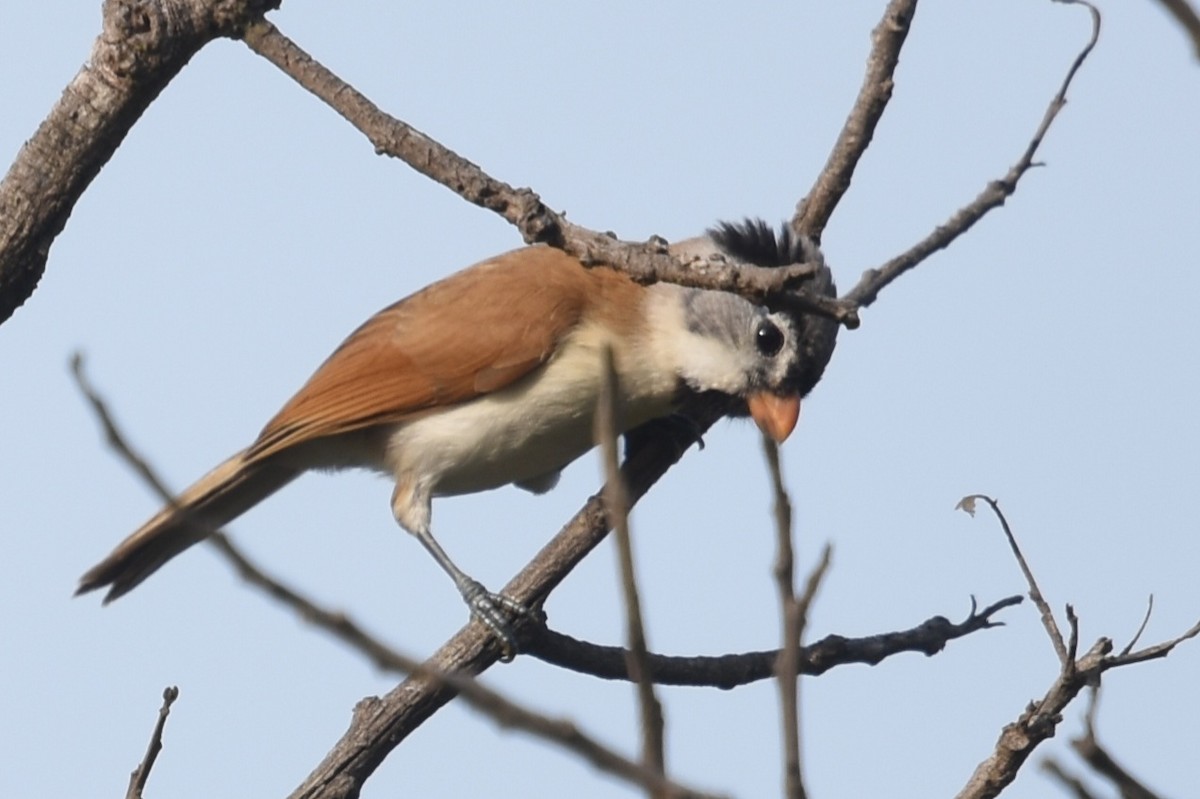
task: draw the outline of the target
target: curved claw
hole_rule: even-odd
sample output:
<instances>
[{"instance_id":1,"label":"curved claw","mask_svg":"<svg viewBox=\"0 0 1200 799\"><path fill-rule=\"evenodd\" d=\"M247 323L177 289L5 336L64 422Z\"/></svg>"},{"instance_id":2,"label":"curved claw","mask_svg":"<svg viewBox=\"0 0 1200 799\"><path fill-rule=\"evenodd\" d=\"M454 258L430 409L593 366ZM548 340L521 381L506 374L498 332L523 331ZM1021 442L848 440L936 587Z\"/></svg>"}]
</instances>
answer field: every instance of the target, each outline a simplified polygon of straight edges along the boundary
<instances>
[{"instance_id":1,"label":"curved claw","mask_svg":"<svg viewBox=\"0 0 1200 799\"><path fill-rule=\"evenodd\" d=\"M512 662L519 650L511 619L517 617L529 617L533 615L531 610L523 604L503 594L490 592L481 583L469 578L459 585L459 589L473 617L485 625L500 642L502 650L501 662Z\"/></svg>"}]
</instances>

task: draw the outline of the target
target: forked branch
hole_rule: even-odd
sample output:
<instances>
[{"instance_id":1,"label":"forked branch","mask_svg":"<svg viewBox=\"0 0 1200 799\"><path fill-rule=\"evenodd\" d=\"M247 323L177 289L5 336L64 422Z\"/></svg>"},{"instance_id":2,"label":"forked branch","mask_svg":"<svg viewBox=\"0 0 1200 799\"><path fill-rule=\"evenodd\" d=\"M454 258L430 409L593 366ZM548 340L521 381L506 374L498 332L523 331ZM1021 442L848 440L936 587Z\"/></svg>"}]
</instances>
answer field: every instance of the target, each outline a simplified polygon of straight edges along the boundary
<instances>
[{"instance_id":1,"label":"forked branch","mask_svg":"<svg viewBox=\"0 0 1200 799\"><path fill-rule=\"evenodd\" d=\"M964 788L958 795L959 799L982 799L996 796L1015 779L1020 768L1038 745L1054 735L1063 718L1063 711L1085 687L1099 687L1103 673L1111 669L1166 656L1180 643L1200 634L1200 621L1176 638L1132 652L1132 645L1114 655L1112 639L1099 638L1086 653L1077 657L1078 619L1070 605L1065 608L1070 634L1065 642L1050 607L1041 596L1032 572L1007 521L993 498L977 494L964 498L957 506L974 516L975 500L984 500L1000 520L1011 548L1030 586L1030 592L1039 608L1045 628L1060 659L1060 672L1042 699L1031 702L1015 721L1005 726L992 753L980 763Z\"/></svg>"}]
</instances>

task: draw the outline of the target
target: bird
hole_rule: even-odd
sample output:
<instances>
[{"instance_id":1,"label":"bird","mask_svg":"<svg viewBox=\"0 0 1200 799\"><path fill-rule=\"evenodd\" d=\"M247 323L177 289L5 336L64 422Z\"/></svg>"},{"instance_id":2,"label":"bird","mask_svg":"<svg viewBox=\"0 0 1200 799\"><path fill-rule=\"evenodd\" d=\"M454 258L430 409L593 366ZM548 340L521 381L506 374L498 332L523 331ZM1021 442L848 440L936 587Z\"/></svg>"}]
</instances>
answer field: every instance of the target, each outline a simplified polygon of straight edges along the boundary
<instances>
[{"instance_id":1,"label":"bird","mask_svg":"<svg viewBox=\"0 0 1200 799\"><path fill-rule=\"evenodd\" d=\"M379 311L346 338L246 448L224 461L183 491L80 578L77 594L107 587L106 604L132 590L171 559L218 530L307 471L368 468L394 480L391 508L397 524L417 539L452 580L472 613L498 637L508 657L517 649L510 618L529 611L519 603L487 589L457 566L431 533L431 499L484 491L511 484L538 494L553 489L563 468L594 447L593 418L603 384L602 352L610 350L621 409L621 433L676 414L686 396L714 392L732 400L733 415L749 415L767 437L782 443L797 424L801 399L817 382L831 353L836 324L780 310L772 311L729 293L660 282L645 286L604 265L589 268L562 250L540 243L493 257L443 279ZM763 266L782 266L814 258L815 244L783 227L778 234L761 219L715 225L703 235L671 245L670 251L685 258L716 253Z\"/></svg>"}]
</instances>

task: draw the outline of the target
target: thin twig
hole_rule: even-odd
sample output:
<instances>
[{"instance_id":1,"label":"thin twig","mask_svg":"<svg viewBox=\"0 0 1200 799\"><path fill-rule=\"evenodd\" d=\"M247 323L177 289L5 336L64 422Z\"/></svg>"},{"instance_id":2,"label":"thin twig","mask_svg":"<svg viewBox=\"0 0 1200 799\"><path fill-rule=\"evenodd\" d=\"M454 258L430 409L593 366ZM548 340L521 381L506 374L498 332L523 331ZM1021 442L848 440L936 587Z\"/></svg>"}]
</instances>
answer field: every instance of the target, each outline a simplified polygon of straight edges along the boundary
<instances>
[{"instance_id":1,"label":"thin twig","mask_svg":"<svg viewBox=\"0 0 1200 799\"><path fill-rule=\"evenodd\" d=\"M872 32L872 48L860 91L825 165L810 191L798 205L792 221L793 229L819 242L824 229L837 205L850 186L856 167L872 140L876 126L884 113L894 88L894 73L917 6L917 0L891 0L878 24Z\"/></svg>"},{"instance_id":2,"label":"thin twig","mask_svg":"<svg viewBox=\"0 0 1200 799\"><path fill-rule=\"evenodd\" d=\"M1120 652L1120 656L1126 656L1131 652L1145 630L1147 626L1153 611L1154 601L1154 597L1152 593L1148 598L1146 611L1139 627L1130 641Z\"/></svg>"},{"instance_id":3,"label":"thin twig","mask_svg":"<svg viewBox=\"0 0 1200 799\"><path fill-rule=\"evenodd\" d=\"M93 388L86 374L85 358L82 352L76 351L69 359L70 370L78 388L91 407L92 411L102 426L107 444L114 449L124 462L134 470L141 480L153 489L166 504L176 505L175 496L158 477L146 460L133 450L117 426L104 401Z\"/></svg>"},{"instance_id":4,"label":"thin twig","mask_svg":"<svg viewBox=\"0 0 1200 799\"><path fill-rule=\"evenodd\" d=\"M783 750L785 796L791 799L804 799L806 792L803 784L800 741L799 698L799 663L802 634L800 614L794 591L794 552L792 540L792 512L790 500L783 482L778 446L774 440L763 434L762 443L772 486L776 536L776 556L774 575L781 607L782 649L777 665L777 680L780 696Z\"/></svg>"},{"instance_id":5,"label":"thin twig","mask_svg":"<svg viewBox=\"0 0 1200 799\"><path fill-rule=\"evenodd\" d=\"M639 593L634 566L628 518L628 494L619 468L617 432L620 428L620 401L614 357L611 347L605 345L601 355L602 387L596 413L595 432L601 451L605 477L604 498L616 542L625 609L628 644L628 665L631 678L636 684L642 734L642 765L665 775L664 740L664 724L662 707L655 693L653 675L649 663Z\"/></svg>"},{"instance_id":6,"label":"thin twig","mask_svg":"<svg viewBox=\"0 0 1200 799\"><path fill-rule=\"evenodd\" d=\"M1200 620L1198 622L1182 634L1173 639L1135 651L1121 654L1110 658L1109 667L1124 666L1164 657L1168 655L1176 646L1185 641L1200 635Z\"/></svg>"},{"instance_id":7,"label":"thin twig","mask_svg":"<svg viewBox=\"0 0 1200 799\"><path fill-rule=\"evenodd\" d=\"M152 735L145 754L142 760L131 774L126 799L142 799L144 789L150 773L162 748L162 739L166 721L169 715L171 706L178 697L179 691L177 687L170 686L164 689L162 696L163 700Z\"/></svg>"},{"instance_id":8,"label":"thin twig","mask_svg":"<svg viewBox=\"0 0 1200 799\"><path fill-rule=\"evenodd\" d=\"M1043 623L1050 637L1061 664L1065 666L1074 660L1073 656L1069 656L1065 642L1049 605L1044 598L1009 525L996 500L981 494L975 494L963 498L956 506L974 517L976 500L982 500L987 503L999 520L1009 544L1029 587L1029 596L1039 611Z\"/></svg>"},{"instance_id":9,"label":"thin twig","mask_svg":"<svg viewBox=\"0 0 1200 799\"><path fill-rule=\"evenodd\" d=\"M1060 2L1077 3L1088 8L1092 18L1092 33L1087 43L1073 61L1058 91L1052 99L1037 129L1020 158L1001 179L991 181L972 202L956 211L948 220L905 252L891 259L878 268L867 270L862 276L858 284L841 299L865 308L873 303L882 289L937 251L945 248L993 209L1002 205L1015 192L1019 182L1030 168L1035 165L1034 158L1055 119L1066 104L1066 94L1078 71L1097 43L1100 31L1101 19L1098 9L1083 0L1059 0Z\"/></svg>"},{"instance_id":10,"label":"thin twig","mask_svg":"<svg viewBox=\"0 0 1200 799\"><path fill-rule=\"evenodd\" d=\"M1065 614L1067 619L1069 632L1066 647L1065 659L1063 662L1063 667L1069 669L1074 667L1075 662L1078 651L1079 637L1079 621L1072 604L1067 603L1065 607ZM1053 616L1049 618L1053 623Z\"/></svg>"},{"instance_id":11,"label":"thin twig","mask_svg":"<svg viewBox=\"0 0 1200 799\"><path fill-rule=\"evenodd\" d=\"M1104 670L1105 658L1111 650L1111 642L1101 638L1071 669L1063 668L1043 697L1027 704L1015 721L1004 726L992 752L976 768L955 799L993 799L1015 780L1021 768L1038 745L1053 736L1063 717L1063 711L1085 686Z\"/></svg>"},{"instance_id":12,"label":"thin twig","mask_svg":"<svg viewBox=\"0 0 1200 799\"><path fill-rule=\"evenodd\" d=\"M402 653L366 631L355 621L343 613L321 607L275 577L268 575L248 558L224 535L218 534L212 538L218 549L235 567L242 579L263 591L312 625L327 632L366 656L380 669L399 674L421 674L440 680L454 688L468 705L482 712L501 726L520 730L559 745L580 756L600 770L657 792L674 797L711 796L666 779L662 772L626 758L581 730L570 719L554 719L521 706L467 675L436 672L427 665Z\"/></svg>"},{"instance_id":13,"label":"thin twig","mask_svg":"<svg viewBox=\"0 0 1200 799\"><path fill-rule=\"evenodd\" d=\"M579 755L598 769L665 796L678 797L698 797L711 796L665 779L660 769L649 768L626 758L582 731L571 720L550 718L518 705L466 675L439 670L401 653L366 631L343 613L325 609L279 579L269 575L249 559L221 531L213 531L207 540L232 564L239 576L251 586L258 588L315 627L325 631L365 655L379 668L401 674L421 676L451 687L469 704L502 726L518 729L561 746ZM72 371L79 387L105 431L107 443L164 502L174 502L174 496L145 458L135 451L116 423L106 403L87 380L83 357L77 353L71 360ZM144 772L148 774L153 759L148 751ZM160 737L164 713L155 734Z\"/></svg>"},{"instance_id":14,"label":"thin twig","mask_svg":"<svg viewBox=\"0 0 1200 799\"><path fill-rule=\"evenodd\" d=\"M1066 615L1070 630L1068 643L1064 643L1048 606L1042 598L1004 517L994 500L982 495L973 495L960 502L960 507L973 515L975 499L984 499L997 515L1030 585L1030 594L1042 612L1043 620L1060 656L1061 668L1054 682L1042 698L1028 704L1016 721L1005 726L991 754L979 764L958 796L962 799L989 799L998 795L1015 779L1020 768L1037 746L1054 735L1063 718L1063 711L1085 687L1098 688L1103 674L1111 669L1165 656L1179 643L1200 634L1200 622L1176 638L1138 651L1112 655L1113 643L1109 638L1100 638L1088 651L1078 658L1079 622L1073 606L1066 605Z\"/></svg>"},{"instance_id":15,"label":"thin twig","mask_svg":"<svg viewBox=\"0 0 1200 799\"><path fill-rule=\"evenodd\" d=\"M832 553L832 545L826 541L817 562L806 580L804 590L797 599L801 631L802 635L807 627L808 614L819 588L831 565ZM976 611L973 604L972 614Z\"/></svg>"}]
</instances>

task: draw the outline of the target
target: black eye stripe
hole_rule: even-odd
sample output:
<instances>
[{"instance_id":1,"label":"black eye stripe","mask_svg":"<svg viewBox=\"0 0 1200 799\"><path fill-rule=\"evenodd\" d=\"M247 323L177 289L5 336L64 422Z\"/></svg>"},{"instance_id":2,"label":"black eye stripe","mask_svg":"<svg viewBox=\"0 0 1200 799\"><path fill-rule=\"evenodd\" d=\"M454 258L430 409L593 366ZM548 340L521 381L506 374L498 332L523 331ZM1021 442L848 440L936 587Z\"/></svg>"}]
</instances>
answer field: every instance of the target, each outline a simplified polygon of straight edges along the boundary
<instances>
[{"instance_id":1,"label":"black eye stripe","mask_svg":"<svg viewBox=\"0 0 1200 799\"><path fill-rule=\"evenodd\" d=\"M769 357L776 355L782 349L784 342L784 335L777 326L769 320L762 320L758 325L755 331L755 343L759 353Z\"/></svg>"}]
</instances>

